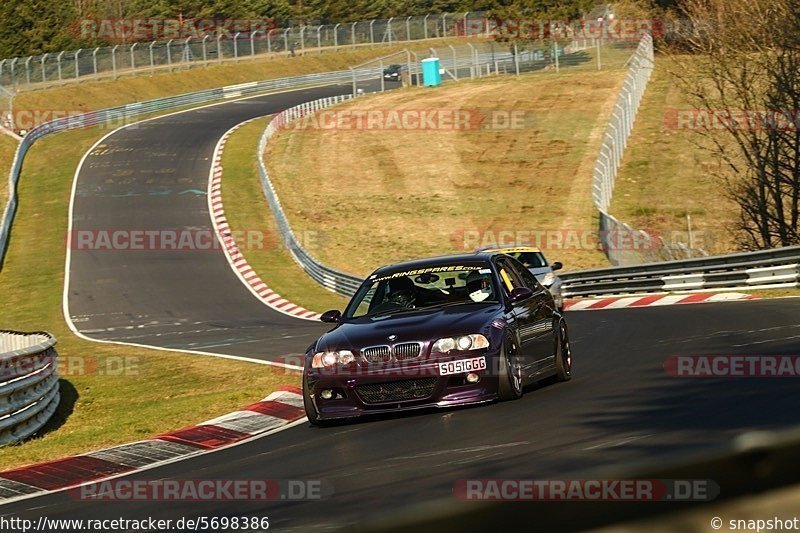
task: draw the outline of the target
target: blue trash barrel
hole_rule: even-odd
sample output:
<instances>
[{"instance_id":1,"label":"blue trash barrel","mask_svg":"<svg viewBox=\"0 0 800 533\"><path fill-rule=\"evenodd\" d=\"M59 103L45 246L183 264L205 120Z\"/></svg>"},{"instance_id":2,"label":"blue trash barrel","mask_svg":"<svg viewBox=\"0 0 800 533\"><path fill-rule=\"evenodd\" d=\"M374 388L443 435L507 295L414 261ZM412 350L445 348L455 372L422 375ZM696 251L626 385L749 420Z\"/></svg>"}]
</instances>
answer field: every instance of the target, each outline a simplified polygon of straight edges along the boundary
<instances>
[{"instance_id":1,"label":"blue trash barrel","mask_svg":"<svg viewBox=\"0 0 800 533\"><path fill-rule=\"evenodd\" d=\"M426 58L421 61L422 68L423 82L423 86L437 86L441 84L440 63L439 58Z\"/></svg>"}]
</instances>

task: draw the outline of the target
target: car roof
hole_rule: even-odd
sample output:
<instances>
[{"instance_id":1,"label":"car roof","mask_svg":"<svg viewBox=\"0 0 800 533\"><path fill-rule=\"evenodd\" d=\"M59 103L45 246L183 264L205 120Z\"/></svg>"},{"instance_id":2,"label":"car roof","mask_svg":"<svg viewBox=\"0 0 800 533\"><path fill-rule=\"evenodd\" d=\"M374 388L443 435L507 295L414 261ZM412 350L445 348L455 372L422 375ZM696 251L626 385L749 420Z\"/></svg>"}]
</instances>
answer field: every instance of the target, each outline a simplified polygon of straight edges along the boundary
<instances>
[{"instance_id":1,"label":"car roof","mask_svg":"<svg viewBox=\"0 0 800 533\"><path fill-rule=\"evenodd\" d=\"M428 268L451 265L457 265L460 263L488 263L495 254L479 252L469 253L440 256L419 259L397 263L390 265L383 266L374 271L371 275L381 276L389 273L408 270L415 270L423 268Z\"/></svg>"},{"instance_id":2,"label":"car roof","mask_svg":"<svg viewBox=\"0 0 800 533\"><path fill-rule=\"evenodd\" d=\"M490 248L481 249L478 251L488 253L507 253L505 254L514 253L541 253L541 251L538 247L528 246L510 246L506 247Z\"/></svg>"}]
</instances>

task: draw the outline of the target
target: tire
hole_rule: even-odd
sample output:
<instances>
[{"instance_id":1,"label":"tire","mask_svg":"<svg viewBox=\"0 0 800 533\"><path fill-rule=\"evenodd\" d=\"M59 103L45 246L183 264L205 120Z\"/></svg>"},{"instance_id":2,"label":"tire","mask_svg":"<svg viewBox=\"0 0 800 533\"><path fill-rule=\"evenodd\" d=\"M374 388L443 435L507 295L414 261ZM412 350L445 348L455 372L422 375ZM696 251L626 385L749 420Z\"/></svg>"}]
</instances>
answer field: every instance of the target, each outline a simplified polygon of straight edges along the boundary
<instances>
[{"instance_id":1,"label":"tire","mask_svg":"<svg viewBox=\"0 0 800 533\"><path fill-rule=\"evenodd\" d=\"M304 375L302 379L303 398L304 406L307 418L311 425L322 427L326 425L324 421L318 420L319 416L312 399L309 391L306 377Z\"/></svg>"},{"instance_id":2,"label":"tire","mask_svg":"<svg viewBox=\"0 0 800 533\"><path fill-rule=\"evenodd\" d=\"M558 381L569 381L572 377L572 363L571 346L569 340L569 336L566 323L563 319L559 321L558 333L556 341L555 363L556 367L556 377Z\"/></svg>"},{"instance_id":3,"label":"tire","mask_svg":"<svg viewBox=\"0 0 800 533\"><path fill-rule=\"evenodd\" d=\"M501 401L507 401L519 399L522 395L522 391L523 387L522 378L519 371L515 374L513 370L518 359L516 346L510 338L504 344L499 355L498 396ZM516 368L521 368L517 364Z\"/></svg>"}]
</instances>

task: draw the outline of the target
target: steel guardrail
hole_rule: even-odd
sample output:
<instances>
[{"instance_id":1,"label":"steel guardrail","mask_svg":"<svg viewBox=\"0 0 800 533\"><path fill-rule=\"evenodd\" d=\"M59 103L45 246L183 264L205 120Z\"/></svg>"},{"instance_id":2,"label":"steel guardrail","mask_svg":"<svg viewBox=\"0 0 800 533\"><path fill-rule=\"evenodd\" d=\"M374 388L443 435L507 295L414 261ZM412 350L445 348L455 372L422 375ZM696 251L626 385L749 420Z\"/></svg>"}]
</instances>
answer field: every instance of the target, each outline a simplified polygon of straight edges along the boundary
<instances>
[{"instance_id":1,"label":"steel guardrail","mask_svg":"<svg viewBox=\"0 0 800 533\"><path fill-rule=\"evenodd\" d=\"M316 100L295 106L275 115L263 132L259 142L257 158L260 178L265 197L276 219L281 237L288 250L294 259L312 279L327 289L345 296L352 296L361 284L363 278L338 271L319 262L308 253L296 237L286 216L268 172L264 159L264 155L268 141L281 128L304 116L339 103L352 99L354 95L343 95Z\"/></svg>"},{"instance_id":2,"label":"steel guardrail","mask_svg":"<svg viewBox=\"0 0 800 533\"><path fill-rule=\"evenodd\" d=\"M42 428L54 413L60 401L57 367L56 338L45 332L25 333L0 329L0 446L16 443L29 437Z\"/></svg>"},{"instance_id":3,"label":"steel guardrail","mask_svg":"<svg viewBox=\"0 0 800 533\"><path fill-rule=\"evenodd\" d=\"M605 268L563 273L559 276L563 279L562 291L566 297L682 291L737 289L790 288L800 286L800 245L759 251L674 261L667 261L634 266Z\"/></svg>"}]
</instances>

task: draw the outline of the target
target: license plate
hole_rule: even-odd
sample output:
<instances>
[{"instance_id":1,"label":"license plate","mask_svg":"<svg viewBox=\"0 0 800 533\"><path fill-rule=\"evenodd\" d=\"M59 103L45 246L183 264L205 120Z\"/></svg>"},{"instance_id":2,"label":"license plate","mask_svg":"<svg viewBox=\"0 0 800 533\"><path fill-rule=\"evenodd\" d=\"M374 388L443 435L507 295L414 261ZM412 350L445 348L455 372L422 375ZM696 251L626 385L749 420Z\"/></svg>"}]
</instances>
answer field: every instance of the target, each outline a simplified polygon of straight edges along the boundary
<instances>
[{"instance_id":1,"label":"license plate","mask_svg":"<svg viewBox=\"0 0 800 533\"><path fill-rule=\"evenodd\" d=\"M439 371L440 375L449 375L470 372L487 369L486 358L482 356L477 358L456 360L452 361L438 363Z\"/></svg>"}]
</instances>

